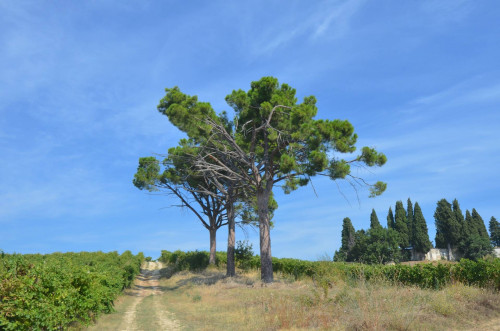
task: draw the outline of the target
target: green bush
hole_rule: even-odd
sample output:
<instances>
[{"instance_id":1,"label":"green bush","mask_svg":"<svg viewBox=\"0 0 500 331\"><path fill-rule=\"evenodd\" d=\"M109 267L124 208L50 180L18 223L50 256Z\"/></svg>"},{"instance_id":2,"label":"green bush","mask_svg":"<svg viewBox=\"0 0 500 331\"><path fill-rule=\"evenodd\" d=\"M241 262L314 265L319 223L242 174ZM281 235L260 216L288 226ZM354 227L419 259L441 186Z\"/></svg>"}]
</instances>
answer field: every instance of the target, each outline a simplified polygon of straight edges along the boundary
<instances>
[{"instance_id":1,"label":"green bush","mask_svg":"<svg viewBox=\"0 0 500 331\"><path fill-rule=\"evenodd\" d=\"M204 269L208 267L209 263L209 258L210 254L206 251L195 251L185 252L178 250L174 252L170 252L162 249L160 258L158 260L161 262L174 266L176 271L186 270L195 271L199 271ZM221 266L227 264L227 254L224 252L216 252L216 266L220 267Z\"/></svg>"},{"instance_id":2,"label":"green bush","mask_svg":"<svg viewBox=\"0 0 500 331\"><path fill-rule=\"evenodd\" d=\"M244 240L246 241L237 241L235 251L235 258L237 265L240 269L247 270L251 269L251 261L254 255L253 250L252 244L249 244L248 240Z\"/></svg>"},{"instance_id":3,"label":"green bush","mask_svg":"<svg viewBox=\"0 0 500 331\"><path fill-rule=\"evenodd\" d=\"M139 272L143 258L141 254L135 256L128 251L119 256L117 252L105 253L100 252L92 253L56 253L48 255L30 255L8 254L0 255L0 329L4 330L37 329L64 329L69 323L78 322L87 325L101 313L107 313L113 311L113 301L125 287L128 287Z\"/></svg>"},{"instance_id":4,"label":"green bush","mask_svg":"<svg viewBox=\"0 0 500 331\"><path fill-rule=\"evenodd\" d=\"M284 275L291 276L296 280L305 277L310 277L322 284L322 287L329 285L338 280L350 281L367 280L365 281L377 280L388 281L396 285L413 286L432 289L439 289L455 281L470 285L482 287L490 287L500 290L500 259L496 258L487 260L482 259L475 261L464 259L455 264L419 264L412 266L399 264L395 265L365 264L341 262L309 261L287 258L273 258L273 271ZM209 253L200 251L190 252L175 251L175 252L162 251L161 262L174 264L177 270L201 270L208 266ZM260 269L260 259L258 255L252 256L248 253L242 254L246 269ZM220 266L226 263L226 252L217 252L217 265Z\"/></svg>"}]
</instances>

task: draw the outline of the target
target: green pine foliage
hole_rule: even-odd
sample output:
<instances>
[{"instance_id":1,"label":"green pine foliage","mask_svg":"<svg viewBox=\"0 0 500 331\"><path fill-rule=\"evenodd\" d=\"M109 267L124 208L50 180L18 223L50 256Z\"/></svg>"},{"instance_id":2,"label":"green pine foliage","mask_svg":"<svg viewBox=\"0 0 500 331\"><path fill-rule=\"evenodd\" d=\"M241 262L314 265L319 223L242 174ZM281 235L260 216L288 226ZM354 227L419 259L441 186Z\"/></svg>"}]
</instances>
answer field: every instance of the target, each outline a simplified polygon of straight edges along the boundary
<instances>
[{"instance_id":1,"label":"green pine foliage","mask_svg":"<svg viewBox=\"0 0 500 331\"><path fill-rule=\"evenodd\" d=\"M370 227L371 229L382 228L382 227L379 221L376 213L374 209L373 208L370 217Z\"/></svg>"},{"instance_id":2,"label":"green pine foliage","mask_svg":"<svg viewBox=\"0 0 500 331\"><path fill-rule=\"evenodd\" d=\"M415 250L417 252L425 254L431 249L432 245L429 238L427 225L421 209L417 201L414 206L413 225L413 247Z\"/></svg>"},{"instance_id":3,"label":"green pine foliage","mask_svg":"<svg viewBox=\"0 0 500 331\"><path fill-rule=\"evenodd\" d=\"M386 156L369 147L362 147L357 154L352 154L357 150L356 143L358 137L351 123L346 120L314 119L318 111L315 96L306 96L300 102L294 88L284 83L280 84L276 77L263 77L257 81L251 82L249 91L233 90L225 99L227 103L234 111L234 121L229 122L226 116L216 115L209 103L198 101L197 97L183 94L178 87L166 89L166 96L161 100L158 110L167 116L175 126L186 133L196 146L202 147L198 160L197 170L202 172L208 177L208 183L230 174L232 179L237 178L238 184L245 191L251 191L256 197L259 206L260 254L262 261L262 280L270 283L273 279L272 269L269 212L265 205L278 182L285 192L289 193L308 183L311 177L322 174L334 180L345 179L355 187L366 183L351 174L351 166L361 164L371 167L384 165L387 160ZM382 194L386 187L386 183L378 182L368 186L371 197ZM209 163L213 161L219 165L215 168ZM350 159L344 159L343 155L348 155Z\"/></svg>"},{"instance_id":4,"label":"green pine foliage","mask_svg":"<svg viewBox=\"0 0 500 331\"><path fill-rule=\"evenodd\" d=\"M490 239L492 245L496 247L500 246L500 224L496 219L496 218L492 216L489 223Z\"/></svg>"}]
</instances>

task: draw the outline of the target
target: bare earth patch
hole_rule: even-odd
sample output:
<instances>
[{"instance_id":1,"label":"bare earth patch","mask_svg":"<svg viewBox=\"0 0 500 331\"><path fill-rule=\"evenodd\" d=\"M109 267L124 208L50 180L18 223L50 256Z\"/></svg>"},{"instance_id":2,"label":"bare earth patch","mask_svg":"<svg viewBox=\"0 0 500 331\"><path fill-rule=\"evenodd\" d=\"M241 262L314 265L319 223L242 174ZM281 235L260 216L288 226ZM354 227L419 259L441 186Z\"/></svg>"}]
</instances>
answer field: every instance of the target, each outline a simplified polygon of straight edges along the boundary
<instances>
[{"instance_id":1,"label":"bare earth patch","mask_svg":"<svg viewBox=\"0 0 500 331\"><path fill-rule=\"evenodd\" d=\"M180 323L175 319L173 314L167 311L158 298L164 294L159 284L160 271L163 266L160 262L146 262L141 269L141 273L136 279L132 288L125 292L125 296L115 308L116 312L112 314L101 317L96 325L88 329L91 330L125 330L129 331L138 330L180 330Z\"/></svg>"}]
</instances>

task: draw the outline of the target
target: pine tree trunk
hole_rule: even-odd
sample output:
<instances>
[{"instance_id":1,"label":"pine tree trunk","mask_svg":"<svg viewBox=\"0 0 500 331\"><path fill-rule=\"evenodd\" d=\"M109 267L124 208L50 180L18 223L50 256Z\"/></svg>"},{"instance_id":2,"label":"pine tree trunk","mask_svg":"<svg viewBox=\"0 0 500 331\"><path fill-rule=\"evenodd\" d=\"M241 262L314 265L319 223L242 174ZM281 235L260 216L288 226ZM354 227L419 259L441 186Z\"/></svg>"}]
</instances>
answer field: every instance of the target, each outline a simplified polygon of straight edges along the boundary
<instances>
[{"instance_id":1,"label":"pine tree trunk","mask_svg":"<svg viewBox=\"0 0 500 331\"><path fill-rule=\"evenodd\" d=\"M209 264L211 265L215 265L216 261L216 233L217 229L209 229L210 235L210 251Z\"/></svg>"},{"instance_id":2,"label":"pine tree trunk","mask_svg":"<svg viewBox=\"0 0 500 331\"><path fill-rule=\"evenodd\" d=\"M269 212L268 208L270 192L266 190L258 190L257 194L257 198L259 221L260 243L261 274L261 280L265 283L269 283L273 282L273 270L272 263L271 246L270 235Z\"/></svg>"},{"instance_id":3,"label":"pine tree trunk","mask_svg":"<svg viewBox=\"0 0 500 331\"><path fill-rule=\"evenodd\" d=\"M227 259L227 277L231 277L235 276L235 253L234 255L235 249L235 223L234 206L232 203L228 203L227 209L228 227L228 236Z\"/></svg>"}]
</instances>

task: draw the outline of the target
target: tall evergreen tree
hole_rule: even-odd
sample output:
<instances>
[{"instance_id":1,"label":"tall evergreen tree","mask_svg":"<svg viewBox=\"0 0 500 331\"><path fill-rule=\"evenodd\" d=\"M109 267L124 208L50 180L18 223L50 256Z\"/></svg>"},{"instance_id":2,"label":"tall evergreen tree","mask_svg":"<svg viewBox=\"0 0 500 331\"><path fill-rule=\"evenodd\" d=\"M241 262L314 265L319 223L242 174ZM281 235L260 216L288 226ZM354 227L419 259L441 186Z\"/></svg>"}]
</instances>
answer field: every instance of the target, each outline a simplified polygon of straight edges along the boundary
<instances>
[{"instance_id":1,"label":"tall evergreen tree","mask_svg":"<svg viewBox=\"0 0 500 331\"><path fill-rule=\"evenodd\" d=\"M347 216L343 221L341 236L341 246L339 250L335 252L334 257L334 261L339 262L346 261L349 253L355 244L355 230L350 219Z\"/></svg>"},{"instance_id":2,"label":"tall evergreen tree","mask_svg":"<svg viewBox=\"0 0 500 331\"><path fill-rule=\"evenodd\" d=\"M407 211L406 216L407 222L406 220L408 231L408 237L410 246L413 246L413 234L414 230L413 219L413 215L414 213L412 203L410 199L411 198L408 198L407 203Z\"/></svg>"},{"instance_id":3,"label":"tall evergreen tree","mask_svg":"<svg viewBox=\"0 0 500 331\"><path fill-rule=\"evenodd\" d=\"M447 246L443 233L440 232L438 228L436 231L435 242L435 246L436 248L440 248L442 249L447 248Z\"/></svg>"},{"instance_id":4,"label":"tall evergreen tree","mask_svg":"<svg viewBox=\"0 0 500 331\"><path fill-rule=\"evenodd\" d=\"M446 199L442 199L437 203L437 207L434 215L436 227L437 232L441 233L443 237L445 243L448 250L449 257L451 257L451 248L458 246L461 236L460 225L457 221L451 207L451 205Z\"/></svg>"},{"instance_id":5,"label":"tall evergreen tree","mask_svg":"<svg viewBox=\"0 0 500 331\"><path fill-rule=\"evenodd\" d=\"M406 220L406 212L403 205L402 201L397 201L396 203L395 216L395 230L398 232L400 241L399 244L402 249L408 248L409 244L409 233Z\"/></svg>"},{"instance_id":6,"label":"tall evergreen tree","mask_svg":"<svg viewBox=\"0 0 500 331\"><path fill-rule=\"evenodd\" d=\"M350 219L351 218L346 217L343 221L342 236L342 248L348 251L354 246L355 234L355 230Z\"/></svg>"},{"instance_id":7,"label":"tall evergreen tree","mask_svg":"<svg viewBox=\"0 0 500 331\"><path fill-rule=\"evenodd\" d=\"M373 229L378 228L382 228L382 227L379 221L376 213L374 209L373 208L370 217L370 228Z\"/></svg>"},{"instance_id":8,"label":"tall evergreen tree","mask_svg":"<svg viewBox=\"0 0 500 331\"><path fill-rule=\"evenodd\" d=\"M418 202L414 205L413 226L414 230L413 237L413 247L415 251L420 253L425 254L431 249L432 245L429 239L428 230L425 219L422 212Z\"/></svg>"},{"instance_id":9,"label":"tall evergreen tree","mask_svg":"<svg viewBox=\"0 0 500 331\"><path fill-rule=\"evenodd\" d=\"M464 224L463 228L464 236L464 240L468 239L472 235L477 233L475 229L474 223L470 212L469 210L466 210Z\"/></svg>"},{"instance_id":10,"label":"tall evergreen tree","mask_svg":"<svg viewBox=\"0 0 500 331\"><path fill-rule=\"evenodd\" d=\"M472 210L472 218L474 226L477 232L481 237L489 240L489 236L483 219L482 218L474 208Z\"/></svg>"},{"instance_id":11,"label":"tall evergreen tree","mask_svg":"<svg viewBox=\"0 0 500 331\"><path fill-rule=\"evenodd\" d=\"M484 235L485 227L484 222L475 209L473 209L472 215L468 210L466 211L465 224L467 236L462 241L460 246L460 250L464 258L473 259L478 259L492 252L492 248L489 237Z\"/></svg>"},{"instance_id":12,"label":"tall evergreen tree","mask_svg":"<svg viewBox=\"0 0 500 331\"><path fill-rule=\"evenodd\" d=\"M496 219L496 218L492 216L489 223L490 239L492 245L496 247L500 246L500 224Z\"/></svg>"},{"instance_id":13,"label":"tall evergreen tree","mask_svg":"<svg viewBox=\"0 0 500 331\"><path fill-rule=\"evenodd\" d=\"M393 207L390 207L388 212L387 219L387 228L395 229L395 222L393 213L392 208Z\"/></svg>"},{"instance_id":14,"label":"tall evergreen tree","mask_svg":"<svg viewBox=\"0 0 500 331\"><path fill-rule=\"evenodd\" d=\"M459 223L460 237L459 242L462 242L467 239L469 235L467 226L466 225L465 221L464 216L460 208L460 206L457 199L454 199L452 203L452 210L454 215L457 222L458 225Z\"/></svg>"}]
</instances>

